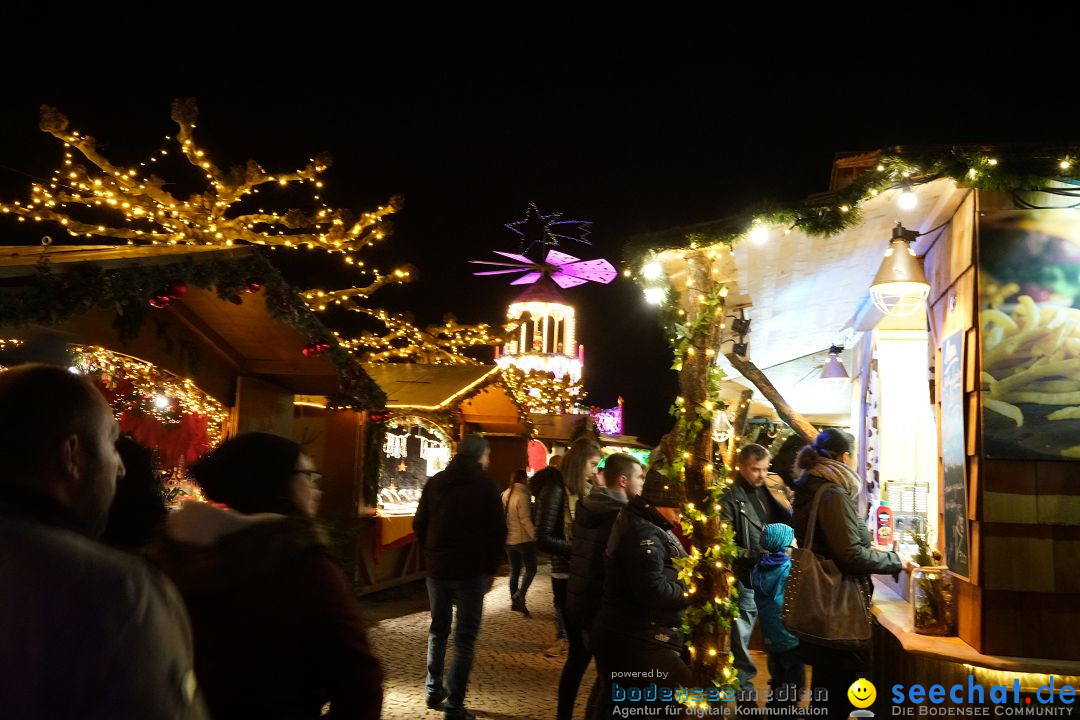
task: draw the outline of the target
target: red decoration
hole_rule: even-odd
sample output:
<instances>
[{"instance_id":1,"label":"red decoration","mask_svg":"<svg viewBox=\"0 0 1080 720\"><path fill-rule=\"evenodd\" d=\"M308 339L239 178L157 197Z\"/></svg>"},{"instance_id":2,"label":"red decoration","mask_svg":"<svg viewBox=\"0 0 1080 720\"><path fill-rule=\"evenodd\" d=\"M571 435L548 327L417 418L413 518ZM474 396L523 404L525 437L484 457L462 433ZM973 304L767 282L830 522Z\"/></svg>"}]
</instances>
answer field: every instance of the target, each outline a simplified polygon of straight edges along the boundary
<instances>
[{"instance_id":1,"label":"red decoration","mask_svg":"<svg viewBox=\"0 0 1080 720\"><path fill-rule=\"evenodd\" d=\"M170 283L165 293L172 299L178 299L183 297L188 290L188 285L181 281L175 281Z\"/></svg>"},{"instance_id":2,"label":"red decoration","mask_svg":"<svg viewBox=\"0 0 1080 720\"><path fill-rule=\"evenodd\" d=\"M311 357L316 354L315 344L310 343L305 345L301 348L301 352L304 357Z\"/></svg>"},{"instance_id":3,"label":"red decoration","mask_svg":"<svg viewBox=\"0 0 1080 720\"><path fill-rule=\"evenodd\" d=\"M309 343L304 345L300 352L306 357L310 357L328 352L331 348L331 346L329 342L325 340L320 340L318 341Z\"/></svg>"},{"instance_id":4,"label":"red decoration","mask_svg":"<svg viewBox=\"0 0 1080 720\"><path fill-rule=\"evenodd\" d=\"M153 307L159 309L163 308L169 305L171 299L168 294L159 291L154 293L149 299L149 304Z\"/></svg>"},{"instance_id":5,"label":"red decoration","mask_svg":"<svg viewBox=\"0 0 1080 720\"><path fill-rule=\"evenodd\" d=\"M248 280L246 292L251 293L256 293L261 290L264 284L262 278L255 277Z\"/></svg>"},{"instance_id":6,"label":"red decoration","mask_svg":"<svg viewBox=\"0 0 1080 720\"><path fill-rule=\"evenodd\" d=\"M369 417L372 422L381 424L387 422L390 418L392 414L390 410L385 409L370 411Z\"/></svg>"}]
</instances>

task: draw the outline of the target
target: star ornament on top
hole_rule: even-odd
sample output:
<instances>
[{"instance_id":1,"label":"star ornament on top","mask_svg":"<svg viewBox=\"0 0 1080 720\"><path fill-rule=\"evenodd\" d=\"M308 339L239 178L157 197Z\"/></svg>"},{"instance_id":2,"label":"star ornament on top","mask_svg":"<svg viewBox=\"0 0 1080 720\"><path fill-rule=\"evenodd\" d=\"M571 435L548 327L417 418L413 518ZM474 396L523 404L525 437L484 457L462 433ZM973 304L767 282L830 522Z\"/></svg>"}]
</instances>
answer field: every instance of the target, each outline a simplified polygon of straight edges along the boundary
<instances>
[{"instance_id":1,"label":"star ornament on top","mask_svg":"<svg viewBox=\"0 0 1080 720\"><path fill-rule=\"evenodd\" d=\"M591 231L591 221L571 220L560 220L562 213L541 214L535 203L529 203L524 220L508 223L504 226L521 237L522 253L527 253L537 244L552 247L558 246L561 241L573 241L591 245L588 237Z\"/></svg>"}]
</instances>

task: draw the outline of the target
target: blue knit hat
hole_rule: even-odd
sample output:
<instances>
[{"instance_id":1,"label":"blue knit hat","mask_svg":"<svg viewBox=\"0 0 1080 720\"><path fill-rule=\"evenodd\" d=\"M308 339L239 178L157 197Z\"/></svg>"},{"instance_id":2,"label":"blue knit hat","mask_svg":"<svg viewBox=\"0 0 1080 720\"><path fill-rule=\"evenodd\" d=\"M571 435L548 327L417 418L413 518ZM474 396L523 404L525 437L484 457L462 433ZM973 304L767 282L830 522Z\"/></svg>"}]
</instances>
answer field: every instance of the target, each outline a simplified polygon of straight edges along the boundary
<instances>
[{"instance_id":1,"label":"blue knit hat","mask_svg":"<svg viewBox=\"0 0 1080 720\"><path fill-rule=\"evenodd\" d=\"M781 523L773 523L765 526L760 534L759 545L766 551L772 553L783 552L794 543L794 532L791 526Z\"/></svg>"}]
</instances>

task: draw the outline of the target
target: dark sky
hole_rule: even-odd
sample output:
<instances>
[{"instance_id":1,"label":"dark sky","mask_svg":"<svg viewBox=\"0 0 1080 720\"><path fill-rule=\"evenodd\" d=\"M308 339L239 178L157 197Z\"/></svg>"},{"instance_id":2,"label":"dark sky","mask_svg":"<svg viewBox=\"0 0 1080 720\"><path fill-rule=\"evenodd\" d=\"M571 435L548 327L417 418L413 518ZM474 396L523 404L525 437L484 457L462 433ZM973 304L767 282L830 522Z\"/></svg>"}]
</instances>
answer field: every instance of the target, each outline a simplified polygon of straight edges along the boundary
<instances>
[{"instance_id":1,"label":"dark sky","mask_svg":"<svg viewBox=\"0 0 1080 720\"><path fill-rule=\"evenodd\" d=\"M25 197L30 181L13 170L46 177L58 162L58 143L37 131L37 108L43 101L59 107L118 159L143 160L173 129L167 114L172 97L195 96L202 111L197 135L219 165L256 158L268 169L292 169L324 149L336 160L326 178L332 203L364 210L399 192L406 200L392 240L377 252L385 264L412 262L420 271L416 284L381 291L377 301L429 323L452 311L462 322L499 321L515 291L500 278L472 278L468 259L491 259L491 249L517 251L517 242L503 224L520 218L531 200L543 210L594 221L593 247L563 247L569 253L618 261L629 234L721 217L767 200L790 201L825 189L834 153L899 144L1037 141L1064 142L1077 137L1074 100L1045 64L1014 43L986 48L993 30L968 25L884 36L880 28L809 30L794 17L754 19L680 9L634 16L558 11L554 5L518 6L516 16L497 16L491 6L335 11L316 4L264 11L242 26L182 18L97 19L105 29L92 38L86 25L75 26L71 45L50 25L46 51L7 47L11 81L2 93L0 193L8 200ZM586 346L586 386L591 403L608 406L621 393L626 400L628 431L654 442L664 430L675 385L665 341L635 286L620 277L613 285L569 290L579 309L579 338ZM5 242L37 240L12 223L4 223ZM26 24L24 41L34 46L34 24Z\"/></svg>"}]
</instances>

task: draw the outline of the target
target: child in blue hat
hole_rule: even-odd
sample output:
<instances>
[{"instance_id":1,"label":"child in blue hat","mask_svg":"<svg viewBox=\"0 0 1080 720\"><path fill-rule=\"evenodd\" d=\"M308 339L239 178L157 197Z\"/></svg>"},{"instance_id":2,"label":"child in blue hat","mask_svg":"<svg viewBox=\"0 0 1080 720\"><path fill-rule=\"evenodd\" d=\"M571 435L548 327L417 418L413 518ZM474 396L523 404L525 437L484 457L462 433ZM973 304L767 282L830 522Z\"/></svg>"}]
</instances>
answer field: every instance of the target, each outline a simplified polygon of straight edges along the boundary
<instances>
[{"instance_id":1,"label":"child in blue hat","mask_svg":"<svg viewBox=\"0 0 1080 720\"><path fill-rule=\"evenodd\" d=\"M786 630L781 619L784 593L791 566L790 550L794 543L794 532L791 526L779 522L764 526L758 543L764 552L752 570L751 577L766 652L771 693L765 707L774 709L796 705L805 685L805 668L800 656L798 639Z\"/></svg>"}]
</instances>

